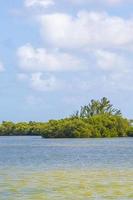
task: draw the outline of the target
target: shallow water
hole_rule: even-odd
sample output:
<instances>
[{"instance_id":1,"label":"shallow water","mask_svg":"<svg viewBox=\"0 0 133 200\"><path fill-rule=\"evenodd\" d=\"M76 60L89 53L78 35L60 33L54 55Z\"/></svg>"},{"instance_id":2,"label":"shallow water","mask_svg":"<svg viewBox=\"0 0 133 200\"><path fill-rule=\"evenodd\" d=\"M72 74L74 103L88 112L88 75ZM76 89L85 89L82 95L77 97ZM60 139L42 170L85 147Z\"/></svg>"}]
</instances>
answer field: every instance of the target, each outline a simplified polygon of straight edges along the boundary
<instances>
[{"instance_id":1,"label":"shallow water","mask_svg":"<svg viewBox=\"0 0 133 200\"><path fill-rule=\"evenodd\" d=\"M0 137L0 200L51 200L87 200L116 199L122 200L133 199L133 138L101 139L49 139L45 140L40 137Z\"/></svg>"}]
</instances>

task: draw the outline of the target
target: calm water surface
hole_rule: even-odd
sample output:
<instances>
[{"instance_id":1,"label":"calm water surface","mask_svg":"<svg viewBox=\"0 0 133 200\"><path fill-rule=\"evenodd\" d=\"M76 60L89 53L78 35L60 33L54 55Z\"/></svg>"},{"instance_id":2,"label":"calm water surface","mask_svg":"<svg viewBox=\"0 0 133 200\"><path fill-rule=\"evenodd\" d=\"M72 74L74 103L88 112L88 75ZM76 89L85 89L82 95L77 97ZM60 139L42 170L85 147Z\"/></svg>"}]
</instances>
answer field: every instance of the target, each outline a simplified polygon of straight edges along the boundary
<instances>
[{"instance_id":1,"label":"calm water surface","mask_svg":"<svg viewBox=\"0 0 133 200\"><path fill-rule=\"evenodd\" d=\"M0 137L0 200L30 200L34 199L39 200L61 200L69 200L106 199L133 199L133 138L99 139L43 139L40 137Z\"/></svg>"}]
</instances>

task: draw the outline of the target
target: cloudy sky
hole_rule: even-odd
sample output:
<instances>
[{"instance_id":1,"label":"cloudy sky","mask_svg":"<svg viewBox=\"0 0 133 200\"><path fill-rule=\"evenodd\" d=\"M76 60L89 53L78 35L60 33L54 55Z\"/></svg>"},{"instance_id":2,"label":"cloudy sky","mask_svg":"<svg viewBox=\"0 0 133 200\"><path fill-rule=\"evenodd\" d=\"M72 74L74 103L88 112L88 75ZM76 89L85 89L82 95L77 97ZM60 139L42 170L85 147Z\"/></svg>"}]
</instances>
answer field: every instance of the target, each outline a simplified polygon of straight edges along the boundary
<instances>
[{"instance_id":1,"label":"cloudy sky","mask_svg":"<svg viewBox=\"0 0 133 200\"><path fill-rule=\"evenodd\" d=\"M126 117L133 118L133 0L5 0L1 0L0 5L0 121L6 120L19 121L27 121L31 120L40 121L68 116L83 105L88 103L92 99L98 99L104 96L108 97L115 106L115 107L120 108Z\"/></svg>"}]
</instances>

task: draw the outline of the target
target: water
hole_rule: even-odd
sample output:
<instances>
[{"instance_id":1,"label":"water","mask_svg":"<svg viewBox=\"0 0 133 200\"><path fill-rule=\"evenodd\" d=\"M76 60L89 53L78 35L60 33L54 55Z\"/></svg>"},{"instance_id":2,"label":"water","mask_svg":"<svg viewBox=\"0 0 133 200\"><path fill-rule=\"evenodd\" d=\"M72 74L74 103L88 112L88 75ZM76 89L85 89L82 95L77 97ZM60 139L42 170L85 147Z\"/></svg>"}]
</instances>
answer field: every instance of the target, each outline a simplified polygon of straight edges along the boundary
<instances>
[{"instance_id":1,"label":"water","mask_svg":"<svg viewBox=\"0 0 133 200\"><path fill-rule=\"evenodd\" d=\"M0 137L0 200L30 200L34 199L39 200L64 200L71 199L69 200L106 199L133 199L133 138L96 139L43 139L40 137Z\"/></svg>"}]
</instances>

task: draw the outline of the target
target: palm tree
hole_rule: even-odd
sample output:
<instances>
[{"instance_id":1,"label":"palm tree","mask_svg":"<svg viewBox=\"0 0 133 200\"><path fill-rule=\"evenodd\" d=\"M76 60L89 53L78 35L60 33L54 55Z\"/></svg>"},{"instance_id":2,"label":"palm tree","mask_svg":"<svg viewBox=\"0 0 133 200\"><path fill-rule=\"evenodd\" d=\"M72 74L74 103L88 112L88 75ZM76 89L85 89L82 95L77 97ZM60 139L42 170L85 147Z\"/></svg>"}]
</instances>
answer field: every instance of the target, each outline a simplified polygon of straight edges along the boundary
<instances>
[{"instance_id":1,"label":"palm tree","mask_svg":"<svg viewBox=\"0 0 133 200\"><path fill-rule=\"evenodd\" d=\"M117 109L113 108L113 106L110 102L106 97L103 97L100 101L98 100L91 100L91 102L87 105L81 107L79 114L81 118L86 118L96 115L103 114L107 113L111 115L116 115L120 116L121 115L121 111Z\"/></svg>"}]
</instances>

